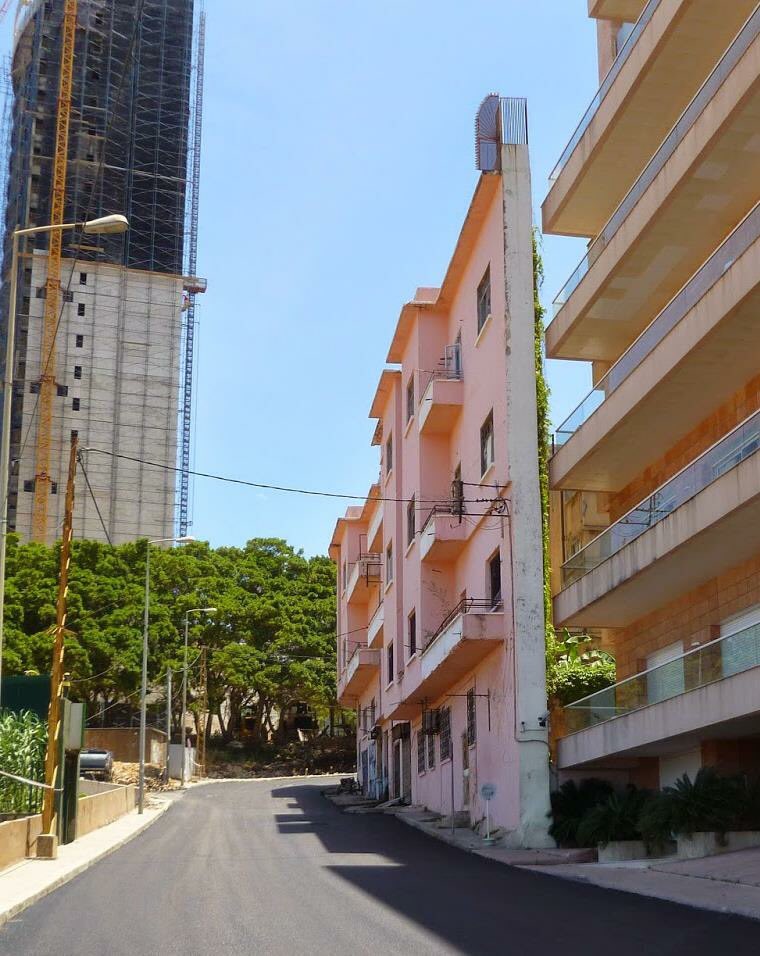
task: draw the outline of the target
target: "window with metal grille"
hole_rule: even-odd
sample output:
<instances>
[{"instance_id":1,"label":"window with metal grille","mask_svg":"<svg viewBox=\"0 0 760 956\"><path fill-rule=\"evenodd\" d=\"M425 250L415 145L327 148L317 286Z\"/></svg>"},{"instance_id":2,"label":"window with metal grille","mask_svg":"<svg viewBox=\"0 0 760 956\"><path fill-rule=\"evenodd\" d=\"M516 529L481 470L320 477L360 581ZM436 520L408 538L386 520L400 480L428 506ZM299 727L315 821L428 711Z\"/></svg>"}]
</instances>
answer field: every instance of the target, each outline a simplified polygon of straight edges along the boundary
<instances>
[{"instance_id":1,"label":"window with metal grille","mask_svg":"<svg viewBox=\"0 0 760 956\"><path fill-rule=\"evenodd\" d=\"M467 728L467 741L468 745L473 745L476 741L476 698L474 688L467 691L466 700Z\"/></svg>"},{"instance_id":2,"label":"window with metal grille","mask_svg":"<svg viewBox=\"0 0 760 956\"><path fill-rule=\"evenodd\" d=\"M387 648L387 683L391 683L394 678L394 649L393 644L389 644Z\"/></svg>"},{"instance_id":3,"label":"window with metal grille","mask_svg":"<svg viewBox=\"0 0 760 956\"><path fill-rule=\"evenodd\" d=\"M417 650L416 619L416 611L412 611L408 619L408 637L409 657L413 656Z\"/></svg>"},{"instance_id":4,"label":"window with metal grille","mask_svg":"<svg viewBox=\"0 0 760 956\"><path fill-rule=\"evenodd\" d=\"M477 330L479 334L491 313L491 296L490 273L490 264L477 288Z\"/></svg>"},{"instance_id":5,"label":"window with metal grille","mask_svg":"<svg viewBox=\"0 0 760 956\"><path fill-rule=\"evenodd\" d=\"M386 550L386 585L390 584L393 580L394 573L393 562L393 547L391 541Z\"/></svg>"},{"instance_id":6,"label":"window with metal grille","mask_svg":"<svg viewBox=\"0 0 760 956\"><path fill-rule=\"evenodd\" d=\"M449 707L441 708L440 715L440 757L441 761L451 758L452 754L451 745L451 713Z\"/></svg>"},{"instance_id":7,"label":"window with metal grille","mask_svg":"<svg viewBox=\"0 0 760 956\"><path fill-rule=\"evenodd\" d=\"M74 297L73 291L67 290L63 290L63 301L67 303L73 303Z\"/></svg>"},{"instance_id":8,"label":"window with metal grille","mask_svg":"<svg viewBox=\"0 0 760 956\"><path fill-rule=\"evenodd\" d=\"M425 737L422 732L422 730L420 730L417 735L417 769L419 774L424 773L426 768L425 749Z\"/></svg>"},{"instance_id":9,"label":"window with metal grille","mask_svg":"<svg viewBox=\"0 0 760 956\"><path fill-rule=\"evenodd\" d=\"M386 453L385 458L386 476L392 471L393 465L393 437L391 433L387 439L385 447Z\"/></svg>"},{"instance_id":10,"label":"window with metal grille","mask_svg":"<svg viewBox=\"0 0 760 956\"><path fill-rule=\"evenodd\" d=\"M414 415L415 389L414 388L414 375L413 372L407 385L406 396L406 411L407 413L406 418L407 422L411 420Z\"/></svg>"},{"instance_id":11,"label":"window with metal grille","mask_svg":"<svg viewBox=\"0 0 760 956\"><path fill-rule=\"evenodd\" d=\"M490 558L488 563L489 595L492 606L495 607L501 602L501 559L500 552L498 549L495 554Z\"/></svg>"},{"instance_id":12,"label":"window with metal grille","mask_svg":"<svg viewBox=\"0 0 760 956\"><path fill-rule=\"evenodd\" d=\"M407 506L407 544L409 545L414 541L416 530L416 522L415 497L413 495Z\"/></svg>"},{"instance_id":13,"label":"window with metal grille","mask_svg":"<svg viewBox=\"0 0 760 956\"><path fill-rule=\"evenodd\" d=\"M427 761L428 769L434 769L436 761L435 748L435 736L431 734L427 736Z\"/></svg>"},{"instance_id":14,"label":"window with metal grille","mask_svg":"<svg viewBox=\"0 0 760 956\"><path fill-rule=\"evenodd\" d=\"M494 441L493 412L491 411L481 427L480 438L481 476L486 473L494 461Z\"/></svg>"}]
</instances>

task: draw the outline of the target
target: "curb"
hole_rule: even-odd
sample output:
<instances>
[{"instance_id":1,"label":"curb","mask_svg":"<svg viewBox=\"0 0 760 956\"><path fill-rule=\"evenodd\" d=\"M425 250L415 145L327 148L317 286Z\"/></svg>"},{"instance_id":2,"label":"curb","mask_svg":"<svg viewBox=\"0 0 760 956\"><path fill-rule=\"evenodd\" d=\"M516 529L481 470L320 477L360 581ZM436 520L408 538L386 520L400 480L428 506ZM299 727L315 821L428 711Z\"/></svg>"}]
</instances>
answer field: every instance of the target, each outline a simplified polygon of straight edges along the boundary
<instances>
[{"instance_id":1,"label":"curb","mask_svg":"<svg viewBox=\"0 0 760 956\"><path fill-rule=\"evenodd\" d=\"M333 779L346 775L338 773L327 773L323 774L305 774L269 777L249 777L205 778L201 780L192 782L189 786L185 788L185 792L200 786L204 786L213 784L236 783L275 782L284 781L329 779Z\"/></svg>"},{"instance_id":2,"label":"curb","mask_svg":"<svg viewBox=\"0 0 760 956\"><path fill-rule=\"evenodd\" d=\"M169 809L175 801L166 801L157 811L155 815L143 823L143 825L111 846L98 852L91 858L81 863L69 872L62 875L24 900L0 912L0 928L26 909L67 883L88 869L125 845L142 833L160 819ZM33 858L29 858L26 862L32 862Z\"/></svg>"}]
</instances>

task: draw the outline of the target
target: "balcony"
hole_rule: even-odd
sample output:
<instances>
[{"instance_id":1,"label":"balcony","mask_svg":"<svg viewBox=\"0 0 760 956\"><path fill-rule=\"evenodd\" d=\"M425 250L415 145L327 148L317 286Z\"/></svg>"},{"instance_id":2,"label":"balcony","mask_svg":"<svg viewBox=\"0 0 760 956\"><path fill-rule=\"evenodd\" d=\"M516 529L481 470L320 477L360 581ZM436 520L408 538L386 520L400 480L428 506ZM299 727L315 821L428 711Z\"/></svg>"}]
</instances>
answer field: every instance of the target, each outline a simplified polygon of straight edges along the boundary
<instances>
[{"instance_id":1,"label":"balcony","mask_svg":"<svg viewBox=\"0 0 760 956\"><path fill-rule=\"evenodd\" d=\"M464 395L461 356L461 346L456 344L447 347L439 369L429 372L429 380L422 392L419 404L419 432L426 435L437 434L446 434L450 432L461 411Z\"/></svg>"},{"instance_id":2,"label":"balcony","mask_svg":"<svg viewBox=\"0 0 760 956\"><path fill-rule=\"evenodd\" d=\"M421 700L435 700L476 666L504 640L504 614L500 603L494 604L491 600L467 598L460 602L446 617L434 634L430 635L425 642L421 652L418 681L414 691L414 698Z\"/></svg>"},{"instance_id":3,"label":"balcony","mask_svg":"<svg viewBox=\"0 0 760 956\"><path fill-rule=\"evenodd\" d=\"M757 551L757 535L750 531L760 523L760 416L758 411L569 559L562 567L563 590L554 599L555 622L559 625L624 627L646 614L752 557Z\"/></svg>"},{"instance_id":4,"label":"balcony","mask_svg":"<svg viewBox=\"0 0 760 956\"><path fill-rule=\"evenodd\" d=\"M371 648L382 647L384 627L384 602L381 601L371 618L368 625L367 643Z\"/></svg>"},{"instance_id":5,"label":"balcony","mask_svg":"<svg viewBox=\"0 0 760 956\"><path fill-rule=\"evenodd\" d=\"M589 16L593 18L617 20L628 22L633 22L638 19L647 3L647 0L589 0Z\"/></svg>"},{"instance_id":6,"label":"balcony","mask_svg":"<svg viewBox=\"0 0 760 956\"><path fill-rule=\"evenodd\" d=\"M338 689L338 701L342 706L350 699L356 700L367 688L371 680L379 674L381 651L362 646L357 646L345 667L340 679Z\"/></svg>"},{"instance_id":7,"label":"balcony","mask_svg":"<svg viewBox=\"0 0 760 956\"><path fill-rule=\"evenodd\" d=\"M760 207L759 203L611 368L560 427L554 437L555 454L550 465L551 487L614 492L626 486L641 471L641 462L657 460L758 373L756 356L760 350L760 330L756 318L760 308ZM732 374L724 374L728 364Z\"/></svg>"},{"instance_id":8,"label":"balcony","mask_svg":"<svg viewBox=\"0 0 760 956\"><path fill-rule=\"evenodd\" d=\"M470 528L459 512L456 503L435 505L423 524L420 536L420 561L453 562L461 553L466 544Z\"/></svg>"},{"instance_id":9,"label":"balcony","mask_svg":"<svg viewBox=\"0 0 760 956\"><path fill-rule=\"evenodd\" d=\"M547 329L547 351L550 357L615 361L710 255L719 240L726 236L757 202L756 184L760 169L760 152L755 143L760 117L760 76L755 65L760 54L760 9L757 8L594 241L586 255L555 300L556 316Z\"/></svg>"},{"instance_id":10,"label":"balcony","mask_svg":"<svg viewBox=\"0 0 760 956\"><path fill-rule=\"evenodd\" d=\"M373 553L381 553L383 549L383 536L382 538L383 526L384 509L382 501L376 507L368 528L367 539L367 543L369 550Z\"/></svg>"},{"instance_id":11,"label":"balcony","mask_svg":"<svg viewBox=\"0 0 760 956\"><path fill-rule=\"evenodd\" d=\"M701 0L597 0L590 7L591 16L636 22L550 176L550 190L543 205L543 227L545 232L595 237L711 71L753 10L756 0L733 0L730 4Z\"/></svg>"},{"instance_id":12,"label":"balcony","mask_svg":"<svg viewBox=\"0 0 760 956\"><path fill-rule=\"evenodd\" d=\"M757 668L760 664L760 625L754 625L703 645L673 660L627 679L565 707L563 714L567 735L559 741L559 766L564 769L586 764L608 757L659 755L690 749L704 739L732 736L757 735L760 731L760 685Z\"/></svg>"},{"instance_id":13,"label":"balcony","mask_svg":"<svg viewBox=\"0 0 760 956\"><path fill-rule=\"evenodd\" d=\"M348 581L346 599L347 603L364 604L368 602L371 589L380 585L382 577L382 556L377 553L362 553L359 558L352 566Z\"/></svg>"}]
</instances>

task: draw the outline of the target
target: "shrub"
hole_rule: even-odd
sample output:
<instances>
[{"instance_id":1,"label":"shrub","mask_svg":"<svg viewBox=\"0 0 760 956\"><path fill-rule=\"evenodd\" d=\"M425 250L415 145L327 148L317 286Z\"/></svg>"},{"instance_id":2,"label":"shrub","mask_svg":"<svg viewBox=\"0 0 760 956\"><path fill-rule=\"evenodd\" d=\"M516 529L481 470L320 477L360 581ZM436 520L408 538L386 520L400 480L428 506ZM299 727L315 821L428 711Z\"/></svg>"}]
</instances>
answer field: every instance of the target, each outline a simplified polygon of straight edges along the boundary
<instances>
[{"instance_id":1,"label":"shrub","mask_svg":"<svg viewBox=\"0 0 760 956\"><path fill-rule=\"evenodd\" d=\"M44 763L47 733L46 725L33 712L23 711L18 713L0 712L0 769L28 779L40 781L44 780ZM41 790L18 782L6 777L0 777L0 813L36 813L41 807Z\"/></svg>"},{"instance_id":2,"label":"shrub","mask_svg":"<svg viewBox=\"0 0 760 956\"><path fill-rule=\"evenodd\" d=\"M752 779L744 775L735 778L735 790L736 808L734 818L731 825L731 830L760 830L760 778Z\"/></svg>"},{"instance_id":3,"label":"shrub","mask_svg":"<svg viewBox=\"0 0 760 956\"><path fill-rule=\"evenodd\" d=\"M735 826L742 811L749 815L752 811L752 797L748 788L745 793L743 802L736 778L721 777L712 767L702 767L692 781L687 773L678 779L673 786L666 787L643 808L640 826L645 841L652 846L660 846L674 835L690 836L696 832L717 832L720 836Z\"/></svg>"},{"instance_id":4,"label":"shrub","mask_svg":"<svg viewBox=\"0 0 760 956\"><path fill-rule=\"evenodd\" d=\"M552 823L549 829L550 834L560 846L569 847L578 846L578 828L582 820L590 810L607 800L613 794L613 788L605 781L594 778L586 778L578 784L573 780L565 782L559 789L550 794Z\"/></svg>"},{"instance_id":5,"label":"shrub","mask_svg":"<svg viewBox=\"0 0 760 956\"><path fill-rule=\"evenodd\" d=\"M564 706L610 686L616 682L616 668L614 662L604 661L589 663L574 661L553 668L547 675L547 696L555 699Z\"/></svg>"},{"instance_id":6,"label":"shrub","mask_svg":"<svg viewBox=\"0 0 760 956\"><path fill-rule=\"evenodd\" d=\"M649 796L648 792L629 786L624 793L612 793L605 802L598 805L589 810L581 821L577 831L577 839L580 844L586 846L605 846L612 841L633 840L640 840L642 836L639 826L639 821L642 809Z\"/></svg>"}]
</instances>

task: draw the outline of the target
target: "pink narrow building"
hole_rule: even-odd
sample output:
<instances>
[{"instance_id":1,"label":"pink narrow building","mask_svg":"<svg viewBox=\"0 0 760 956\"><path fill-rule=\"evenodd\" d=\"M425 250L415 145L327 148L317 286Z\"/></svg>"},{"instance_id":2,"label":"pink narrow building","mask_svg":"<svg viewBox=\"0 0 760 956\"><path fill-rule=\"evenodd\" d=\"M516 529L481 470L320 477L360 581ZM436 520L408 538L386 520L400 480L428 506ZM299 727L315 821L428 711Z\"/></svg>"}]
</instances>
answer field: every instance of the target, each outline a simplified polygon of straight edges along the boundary
<instances>
[{"instance_id":1,"label":"pink narrow building","mask_svg":"<svg viewBox=\"0 0 760 956\"><path fill-rule=\"evenodd\" d=\"M478 182L441 288L423 288L402 308L369 415L377 422L373 441L381 450L381 471L363 507L351 507L337 523L329 552L338 568L338 692L341 703L358 710L357 765L362 789L378 798L398 798L424 806L462 824L483 827L488 807L492 825L504 831L508 844L547 846L549 776L544 661L543 571L536 418L531 197L525 101L494 96L485 99L477 118Z\"/></svg>"}]
</instances>

